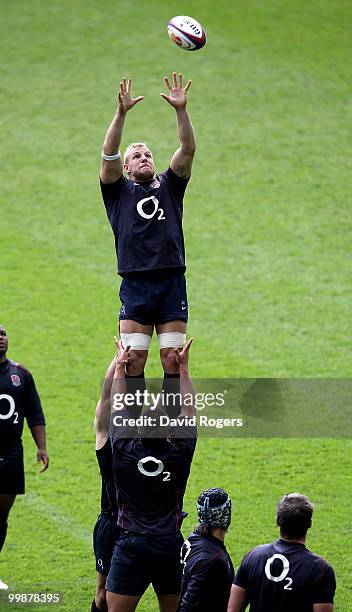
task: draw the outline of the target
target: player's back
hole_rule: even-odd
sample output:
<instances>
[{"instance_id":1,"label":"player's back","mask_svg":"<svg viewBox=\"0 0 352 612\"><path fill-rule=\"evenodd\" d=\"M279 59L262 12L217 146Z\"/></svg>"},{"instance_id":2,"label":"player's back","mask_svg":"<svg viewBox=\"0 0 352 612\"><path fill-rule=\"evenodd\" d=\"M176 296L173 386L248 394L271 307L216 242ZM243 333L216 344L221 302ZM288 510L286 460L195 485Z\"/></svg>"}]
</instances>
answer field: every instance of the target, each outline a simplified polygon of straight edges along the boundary
<instances>
[{"instance_id":1,"label":"player's back","mask_svg":"<svg viewBox=\"0 0 352 612\"><path fill-rule=\"evenodd\" d=\"M182 545L181 559L183 566L183 579L178 612L188 612L196 609L205 612L226 612L228 600L234 573L232 563L225 546L221 540L209 534L201 534L195 530Z\"/></svg>"},{"instance_id":2,"label":"player's back","mask_svg":"<svg viewBox=\"0 0 352 612\"><path fill-rule=\"evenodd\" d=\"M181 427L183 437L177 438L177 427L169 438L155 441L139 439L137 431L133 429L125 430L121 427L112 432L113 452L113 465L119 510L118 523L120 527L126 530L142 534L171 534L179 531L184 514L182 510L184 494L196 443L196 427Z\"/></svg>"},{"instance_id":3,"label":"player's back","mask_svg":"<svg viewBox=\"0 0 352 612\"><path fill-rule=\"evenodd\" d=\"M251 612L312 612L314 603L332 603L335 589L335 579L333 570L324 559L310 552L303 544L279 539L275 543L257 546L245 556L236 574L235 584L246 590Z\"/></svg>"}]
</instances>

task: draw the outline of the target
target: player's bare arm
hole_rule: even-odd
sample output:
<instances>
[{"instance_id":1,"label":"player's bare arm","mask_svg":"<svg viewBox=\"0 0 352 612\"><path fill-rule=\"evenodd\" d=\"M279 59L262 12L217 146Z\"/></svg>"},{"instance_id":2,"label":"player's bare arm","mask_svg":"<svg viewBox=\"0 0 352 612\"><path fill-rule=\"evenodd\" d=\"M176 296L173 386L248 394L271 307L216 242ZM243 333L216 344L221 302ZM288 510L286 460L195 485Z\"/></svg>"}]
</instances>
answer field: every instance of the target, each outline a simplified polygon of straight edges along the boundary
<instances>
[{"instance_id":1,"label":"player's bare arm","mask_svg":"<svg viewBox=\"0 0 352 612\"><path fill-rule=\"evenodd\" d=\"M322 603L320 604L313 604L313 612L333 612L334 608L334 605L329 603Z\"/></svg>"},{"instance_id":2,"label":"player's bare arm","mask_svg":"<svg viewBox=\"0 0 352 612\"><path fill-rule=\"evenodd\" d=\"M46 434L45 425L37 425L30 428L32 436L37 446L37 463L44 463L39 472L43 472L47 470L49 466L49 458L47 454L46 447Z\"/></svg>"},{"instance_id":3,"label":"player's bare arm","mask_svg":"<svg viewBox=\"0 0 352 612\"><path fill-rule=\"evenodd\" d=\"M178 79L175 71L172 78L172 85L166 76L163 78L170 94L161 93L160 95L175 109L177 118L180 146L172 157L170 164L171 170L177 175L182 178L189 178L191 174L192 165L196 147L196 143L194 131L187 109L187 93L192 81L189 79L184 87L183 82L183 76L180 72Z\"/></svg>"},{"instance_id":4,"label":"player's bare arm","mask_svg":"<svg viewBox=\"0 0 352 612\"><path fill-rule=\"evenodd\" d=\"M114 182L122 176L123 168L123 162L120 156L116 158L119 152L122 136L126 113L140 101L144 99L144 96L139 96L133 99L131 93L132 79L128 77L128 80L124 77L120 83L118 95L118 106L113 119L109 127L104 141L102 154L113 159L102 159L100 174L101 181L106 184Z\"/></svg>"},{"instance_id":5,"label":"player's bare arm","mask_svg":"<svg viewBox=\"0 0 352 612\"><path fill-rule=\"evenodd\" d=\"M189 352L193 341L193 336L184 346L182 349L175 349L176 359L180 374L180 389L181 397L193 397L192 405L188 400L186 404L182 402L181 412L181 416L186 416L191 417L195 416L195 400L194 402L195 393L192 381L189 372Z\"/></svg>"},{"instance_id":6,"label":"player's bare arm","mask_svg":"<svg viewBox=\"0 0 352 612\"><path fill-rule=\"evenodd\" d=\"M122 408L114 408L114 397L116 393L120 396L125 394L126 390L125 369L127 365L129 360L129 356L130 346L123 347L122 341L117 339L115 336L115 344L117 349L117 353L115 361L115 367L112 384L111 391L111 413L113 410L124 409Z\"/></svg>"},{"instance_id":7,"label":"player's bare arm","mask_svg":"<svg viewBox=\"0 0 352 612\"><path fill-rule=\"evenodd\" d=\"M247 594L245 589L236 585L232 585L231 592L228 605L227 612L242 612L245 610L246 606Z\"/></svg>"},{"instance_id":8,"label":"player's bare arm","mask_svg":"<svg viewBox=\"0 0 352 612\"><path fill-rule=\"evenodd\" d=\"M115 356L106 371L101 395L96 407L94 423L94 429L96 436L96 450L98 450L104 446L109 434L110 412L110 401L112 381L115 369Z\"/></svg>"}]
</instances>

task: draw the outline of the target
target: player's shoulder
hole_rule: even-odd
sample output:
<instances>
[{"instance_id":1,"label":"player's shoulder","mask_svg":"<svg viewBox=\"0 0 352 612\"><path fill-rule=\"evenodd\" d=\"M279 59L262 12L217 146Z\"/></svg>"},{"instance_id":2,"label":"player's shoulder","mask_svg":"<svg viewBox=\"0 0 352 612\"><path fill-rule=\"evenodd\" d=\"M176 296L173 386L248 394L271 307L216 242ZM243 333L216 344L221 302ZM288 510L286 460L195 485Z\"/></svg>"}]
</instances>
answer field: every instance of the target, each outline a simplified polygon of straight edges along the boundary
<instances>
[{"instance_id":1,"label":"player's shoulder","mask_svg":"<svg viewBox=\"0 0 352 612\"><path fill-rule=\"evenodd\" d=\"M30 371L22 364L12 359L9 359L9 362L11 369L17 370L26 376L31 376Z\"/></svg>"},{"instance_id":2,"label":"player's shoulder","mask_svg":"<svg viewBox=\"0 0 352 612\"><path fill-rule=\"evenodd\" d=\"M258 545L252 548L250 552L248 553L259 555L264 555L270 553L275 550L274 549L274 543L270 542L272 543L267 543Z\"/></svg>"},{"instance_id":3,"label":"player's shoulder","mask_svg":"<svg viewBox=\"0 0 352 612\"><path fill-rule=\"evenodd\" d=\"M305 556L309 562L312 568L312 570L323 574L327 572L333 571L332 567L324 557L320 556L313 552L305 548Z\"/></svg>"},{"instance_id":4,"label":"player's shoulder","mask_svg":"<svg viewBox=\"0 0 352 612\"><path fill-rule=\"evenodd\" d=\"M20 387L29 383L33 380L33 378L29 370L22 364L12 359L8 359L9 364L4 374L10 377L12 384L16 387Z\"/></svg>"},{"instance_id":5,"label":"player's shoulder","mask_svg":"<svg viewBox=\"0 0 352 612\"><path fill-rule=\"evenodd\" d=\"M227 553L226 549L224 545L221 541L214 537L206 534L202 534L196 531L194 531L189 535L188 539L192 547L199 550L204 552L209 562L221 562L223 558L227 558Z\"/></svg>"},{"instance_id":6,"label":"player's shoulder","mask_svg":"<svg viewBox=\"0 0 352 612\"><path fill-rule=\"evenodd\" d=\"M253 560L257 560L263 557L271 556L275 551L273 542L264 544L257 545L251 549L245 554L243 558L243 562L250 562Z\"/></svg>"},{"instance_id":7,"label":"player's shoulder","mask_svg":"<svg viewBox=\"0 0 352 612\"><path fill-rule=\"evenodd\" d=\"M120 193L122 190L130 185L131 189L134 183L128 179L122 174L119 178L114 181L106 183L107 182L103 182L101 178L99 178L100 186L103 197L106 196L110 196L111 197Z\"/></svg>"},{"instance_id":8,"label":"player's shoulder","mask_svg":"<svg viewBox=\"0 0 352 612\"><path fill-rule=\"evenodd\" d=\"M172 183L178 182L179 183L185 184L189 181L190 177L186 178L180 176L173 171L170 166L168 168L161 173L157 175L157 176L161 182L164 181L168 181Z\"/></svg>"}]
</instances>

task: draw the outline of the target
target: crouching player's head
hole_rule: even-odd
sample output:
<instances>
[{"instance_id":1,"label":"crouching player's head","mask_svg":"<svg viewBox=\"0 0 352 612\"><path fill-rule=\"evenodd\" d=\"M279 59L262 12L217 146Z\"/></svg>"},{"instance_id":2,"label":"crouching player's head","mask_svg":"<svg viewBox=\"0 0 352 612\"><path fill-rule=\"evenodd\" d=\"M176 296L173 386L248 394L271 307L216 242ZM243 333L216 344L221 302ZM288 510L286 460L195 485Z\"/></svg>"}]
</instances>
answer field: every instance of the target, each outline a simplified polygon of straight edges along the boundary
<instances>
[{"instance_id":1,"label":"crouching player's head","mask_svg":"<svg viewBox=\"0 0 352 612\"><path fill-rule=\"evenodd\" d=\"M223 540L231 522L231 500L229 494L221 488L212 488L202 492L199 496L197 502L198 524L197 531L202 534L215 534Z\"/></svg>"}]
</instances>

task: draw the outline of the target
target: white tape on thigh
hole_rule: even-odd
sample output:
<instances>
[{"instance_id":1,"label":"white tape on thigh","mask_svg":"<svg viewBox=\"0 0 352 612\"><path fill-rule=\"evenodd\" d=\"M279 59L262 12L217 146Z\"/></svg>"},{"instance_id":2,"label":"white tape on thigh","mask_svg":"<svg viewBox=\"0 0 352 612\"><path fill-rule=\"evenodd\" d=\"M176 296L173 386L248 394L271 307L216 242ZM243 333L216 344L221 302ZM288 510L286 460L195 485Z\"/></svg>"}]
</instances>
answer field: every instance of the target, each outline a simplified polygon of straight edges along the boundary
<instances>
[{"instance_id":1,"label":"white tape on thigh","mask_svg":"<svg viewBox=\"0 0 352 612\"><path fill-rule=\"evenodd\" d=\"M148 351L151 342L151 338L148 334L138 333L122 333L120 334L123 347L130 346L132 350L144 350Z\"/></svg>"},{"instance_id":2,"label":"white tape on thigh","mask_svg":"<svg viewBox=\"0 0 352 612\"><path fill-rule=\"evenodd\" d=\"M178 332L168 332L164 333L158 334L158 338L160 349L165 348L179 348L183 347L186 341L186 334Z\"/></svg>"}]
</instances>

